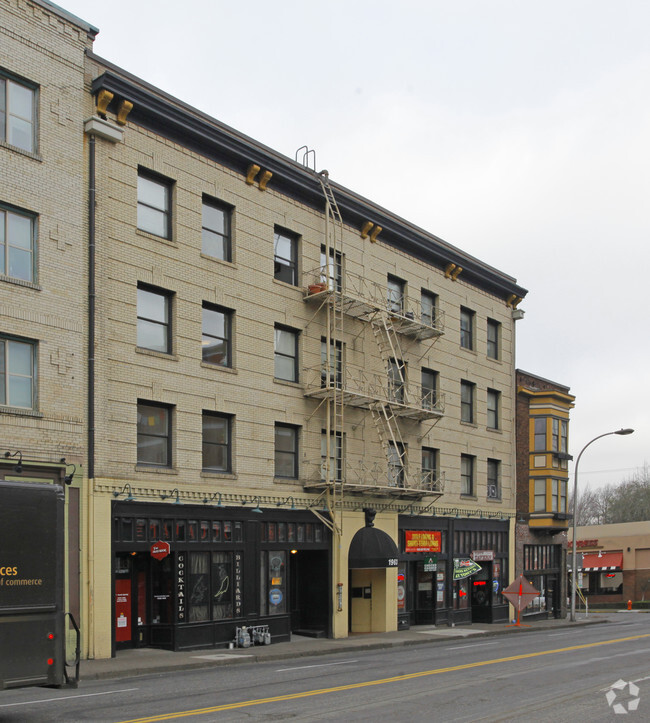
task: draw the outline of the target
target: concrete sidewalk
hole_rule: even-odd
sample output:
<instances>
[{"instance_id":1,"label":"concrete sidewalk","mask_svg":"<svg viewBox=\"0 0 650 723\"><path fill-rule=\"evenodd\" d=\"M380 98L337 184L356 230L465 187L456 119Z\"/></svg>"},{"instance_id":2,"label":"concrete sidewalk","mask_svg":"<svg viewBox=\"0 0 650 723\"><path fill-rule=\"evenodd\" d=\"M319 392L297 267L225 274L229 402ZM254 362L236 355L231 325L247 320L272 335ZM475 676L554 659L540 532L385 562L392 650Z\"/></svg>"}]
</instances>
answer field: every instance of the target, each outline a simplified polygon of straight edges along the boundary
<instances>
[{"instance_id":1,"label":"concrete sidewalk","mask_svg":"<svg viewBox=\"0 0 650 723\"><path fill-rule=\"evenodd\" d=\"M567 620L542 620L518 627L505 624L477 624L456 627L438 626L414 626L408 630L385 633L359 634L341 639L312 638L294 635L289 642L235 649L221 648L177 652L148 648L141 648L119 651L114 659L81 660L80 681L140 676L182 670L268 661L291 660L303 657L341 653L352 654L360 650L384 649L414 645L442 643L454 639L476 638L510 634L524 634L531 631L554 630L609 622L611 615L590 614L588 618L581 617L574 624Z\"/></svg>"}]
</instances>

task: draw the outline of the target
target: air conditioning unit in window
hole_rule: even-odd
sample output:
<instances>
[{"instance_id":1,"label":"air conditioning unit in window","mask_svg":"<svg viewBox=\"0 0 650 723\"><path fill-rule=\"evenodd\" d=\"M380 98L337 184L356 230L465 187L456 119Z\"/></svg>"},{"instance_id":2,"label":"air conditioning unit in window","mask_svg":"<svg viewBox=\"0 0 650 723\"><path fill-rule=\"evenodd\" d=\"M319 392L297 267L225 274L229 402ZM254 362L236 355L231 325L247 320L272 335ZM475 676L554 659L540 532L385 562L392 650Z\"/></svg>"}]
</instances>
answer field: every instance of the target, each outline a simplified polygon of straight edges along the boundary
<instances>
[{"instance_id":1,"label":"air conditioning unit in window","mask_svg":"<svg viewBox=\"0 0 650 723\"><path fill-rule=\"evenodd\" d=\"M498 490L497 485L492 484L488 484L487 487L487 498L491 498L496 499L498 498Z\"/></svg>"}]
</instances>

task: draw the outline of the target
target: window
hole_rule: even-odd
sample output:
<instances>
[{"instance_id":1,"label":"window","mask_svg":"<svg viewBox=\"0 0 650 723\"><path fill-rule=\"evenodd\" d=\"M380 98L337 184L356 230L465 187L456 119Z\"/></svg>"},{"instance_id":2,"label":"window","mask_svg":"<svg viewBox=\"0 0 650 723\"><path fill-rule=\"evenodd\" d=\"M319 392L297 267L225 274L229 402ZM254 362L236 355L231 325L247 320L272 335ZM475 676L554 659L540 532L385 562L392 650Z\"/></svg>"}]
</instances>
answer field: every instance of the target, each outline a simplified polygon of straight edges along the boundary
<instances>
[{"instance_id":1,"label":"window","mask_svg":"<svg viewBox=\"0 0 650 723\"><path fill-rule=\"evenodd\" d=\"M421 295L421 323L432 327L436 327L436 318L437 296L429 291L422 290Z\"/></svg>"},{"instance_id":2,"label":"window","mask_svg":"<svg viewBox=\"0 0 650 723\"><path fill-rule=\"evenodd\" d=\"M298 479L298 427L284 424L276 423L275 428L275 477Z\"/></svg>"},{"instance_id":3,"label":"window","mask_svg":"<svg viewBox=\"0 0 650 723\"><path fill-rule=\"evenodd\" d=\"M554 418L552 420L552 452L567 452L567 436L568 426L567 421Z\"/></svg>"},{"instance_id":4,"label":"window","mask_svg":"<svg viewBox=\"0 0 650 723\"><path fill-rule=\"evenodd\" d=\"M137 296L137 346L143 348L165 353L171 353L171 293L138 283Z\"/></svg>"},{"instance_id":5,"label":"window","mask_svg":"<svg viewBox=\"0 0 650 723\"><path fill-rule=\"evenodd\" d=\"M35 281L35 222L34 217L5 208L0 207L0 274L13 278L31 282Z\"/></svg>"},{"instance_id":6,"label":"window","mask_svg":"<svg viewBox=\"0 0 650 723\"><path fill-rule=\"evenodd\" d=\"M138 174L138 186L137 227L141 230L165 238L171 238L171 181L140 170Z\"/></svg>"},{"instance_id":7,"label":"window","mask_svg":"<svg viewBox=\"0 0 650 723\"><path fill-rule=\"evenodd\" d=\"M534 512L546 511L546 479L534 479Z\"/></svg>"},{"instance_id":8,"label":"window","mask_svg":"<svg viewBox=\"0 0 650 723\"><path fill-rule=\"evenodd\" d=\"M232 469L231 462L231 432L232 420L231 416L204 411L202 417L202 466L204 470L215 472L230 473Z\"/></svg>"},{"instance_id":9,"label":"window","mask_svg":"<svg viewBox=\"0 0 650 723\"><path fill-rule=\"evenodd\" d=\"M389 274L387 278L387 310L394 313L402 313L404 309L405 297L405 282L402 280Z\"/></svg>"},{"instance_id":10,"label":"window","mask_svg":"<svg viewBox=\"0 0 650 723\"><path fill-rule=\"evenodd\" d=\"M422 450L422 461L421 465L422 473L422 489L434 489L437 480L438 458L438 450L433 448L423 447Z\"/></svg>"},{"instance_id":11,"label":"window","mask_svg":"<svg viewBox=\"0 0 650 723\"><path fill-rule=\"evenodd\" d=\"M329 438L329 451L328 448L328 434L323 430L321 434L321 479L324 481L342 481L342 438L341 433L330 433Z\"/></svg>"},{"instance_id":12,"label":"window","mask_svg":"<svg viewBox=\"0 0 650 723\"><path fill-rule=\"evenodd\" d=\"M474 312L461 306L460 317L460 343L461 347L470 350L474 350Z\"/></svg>"},{"instance_id":13,"label":"window","mask_svg":"<svg viewBox=\"0 0 650 723\"><path fill-rule=\"evenodd\" d=\"M322 245L320 255L320 266L321 272L320 281L324 283L329 283L331 287L337 291L341 291L342 279L342 255L330 248L329 253L324 245Z\"/></svg>"},{"instance_id":14,"label":"window","mask_svg":"<svg viewBox=\"0 0 650 723\"><path fill-rule=\"evenodd\" d=\"M0 337L0 404L8 406L26 409L34 409L36 396L36 342L4 337Z\"/></svg>"},{"instance_id":15,"label":"window","mask_svg":"<svg viewBox=\"0 0 650 723\"><path fill-rule=\"evenodd\" d=\"M461 495L474 496L474 477L475 457L468 455L461 455Z\"/></svg>"},{"instance_id":16,"label":"window","mask_svg":"<svg viewBox=\"0 0 650 723\"><path fill-rule=\"evenodd\" d=\"M500 392L492 389L487 389L487 427L491 429L499 429L500 413L499 415L500 399Z\"/></svg>"},{"instance_id":17,"label":"window","mask_svg":"<svg viewBox=\"0 0 650 723\"><path fill-rule=\"evenodd\" d=\"M35 144L36 90L10 78L0 76L0 140L30 153L35 151Z\"/></svg>"},{"instance_id":18,"label":"window","mask_svg":"<svg viewBox=\"0 0 650 723\"><path fill-rule=\"evenodd\" d=\"M405 399L405 387L407 374L406 365L402 360L394 359L389 359L388 364L388 397L391 402L404 403Z\"/></svg>"},{"instance_id":19,"label":"window","mask_svg":"<svg viewBox=\"0 0 650 723\"><path fill-rule=\"evenodd\" d=\"M274 235L274 278L295 286L298 286L298 271L297 267L298 247L298 238L294 235L282 230L276 228Z\"/></svg>"},{"instance_id":20,"label":"window","mask_svg":"<svg viewBox=\"0 0 650 723\"><path fill-rule=\"evenodd\" d=\"M275 330L275 378L293 382L298 382L298 331L289 328L276 325Z\"/></svg>"},{"instance_id":21,"label":"window","mask_svg":"<svg viewBox=\"0 0 650 723\"><path fill-rule=\"evenodd\" d=\"M461 380L461 422L474 423L474 405L475 385L470 382Z\"/></svg>"},{"instance_id":22,"label":"window","mask_svg":"<svg viewBox=\"0 0 650 723\"><path fill-rule=\"evenodd\" d=\"M231 223L232 209L224 204L204 196L202 208L202 252L208 256L227 261L231 261Z\"/></svg>"},{"instance_id":23,"label":"window","mask_svg":"<svg viewBox=\"0 0 650 723\"><path fill-rule=\"evenodd\" d=\"M491 459L487 459L487 499L501 499L500 476L500 466L501 464L499 460Z\"/></svg>"},{"instance_id":24,"label":"window","mask_svg":"<svg viewBox=\"0 0 650 723\"><path fill-rule=\"evenodd\" d=\"M171 407L151 402L138 401L137 410L137 464L166 467L171 467Z\"/></svg>"},{"instance_id":25,"label":"window","mask_svg":"<svg viewBox=\"0 0 650 723\"><path fill-rule=\"evenodd\" d=\"M227 367L232 367L232 342L231 337L233 312L223 308L210 305L204 302L202 310L202 359L204 363Z\"/></svg>"},{"instance_id":26,"label":"window","mask_svg":"<svg viewBox=\"0 0 650 723\"><path fill-rule=\"evenodd\" d=\"M406 455L404 446L400 443L395 443L391 441L388 447L388 486L393 487L404 487L405 477L405 459Z\"/></svg>"},{"instance_id":27,"label":"window","mask_svg":"<svg viewBox=\"0 0 650 723\"><path fill-rule=\"evenodd\" d=\"M487 356L492 359L496 360L500 358L500 342L501 324L495 320L489 319L487 321Z\"/></svg>"},{"instance_id":28,"label":"window","mask_svg":"<svg viewBox=\"0 0 650 723\"><path fill-rule=\"evenodd\" d=\"M438 373L429 369L422 368L421 373L421 384L422 408L428 410L433 410L437 408L438 398L437 392L438 380Z\"/></svg>"},{"instance_id":29,"label":"window","mask_svg":"<svg viewBox=\"0 0 650 723\"><path fill-rule=\"evenodd\" d=\"M539 417L534 419L534 451L546 451L546 417Z\"/></svg>"},{"instance_id":30,"label":"window","mask_svg":"<svg viewBox=\"0 0 650 723\"><path fill-rule=\"evenodd\" d=\"M327 350L327 340L321 337L321 387L328 388L336 385L337 388L342 388L342 343L338 340L330 340L330 347L329 351L330 355L328 367Z\"/></svg>"}]
</instances>

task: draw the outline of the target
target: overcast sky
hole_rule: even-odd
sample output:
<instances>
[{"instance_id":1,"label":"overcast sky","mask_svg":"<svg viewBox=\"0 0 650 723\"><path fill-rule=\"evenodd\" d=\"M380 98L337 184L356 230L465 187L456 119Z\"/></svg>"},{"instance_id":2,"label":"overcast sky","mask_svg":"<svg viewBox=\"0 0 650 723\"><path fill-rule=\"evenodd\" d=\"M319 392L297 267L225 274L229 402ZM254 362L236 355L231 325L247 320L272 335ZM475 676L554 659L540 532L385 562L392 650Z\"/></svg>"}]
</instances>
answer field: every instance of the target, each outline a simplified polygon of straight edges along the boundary
<instances>
[{"instance_id":1,"label":"overcast sky","mask_svg":"<svg viewBox=\"0 0 650 723\"><path fill-rule=\"evenodd\" d=\"M623 427L636 428L634 436L601 439L582 457L579 487L625 480L647 461L650 423L650 324L648 320L650 123L650 3L646 0L400 0L292 0L223 0L61 0L61 6L99 28L95 53L291 158L303 144L315 150L317 170L328 168L331 178L516 278L530 292L521 305L526 317L517 323L517 367L569 386L577 398L570 429L570 452L575 456L593 436Z\"/></svg>"}]
</instances>

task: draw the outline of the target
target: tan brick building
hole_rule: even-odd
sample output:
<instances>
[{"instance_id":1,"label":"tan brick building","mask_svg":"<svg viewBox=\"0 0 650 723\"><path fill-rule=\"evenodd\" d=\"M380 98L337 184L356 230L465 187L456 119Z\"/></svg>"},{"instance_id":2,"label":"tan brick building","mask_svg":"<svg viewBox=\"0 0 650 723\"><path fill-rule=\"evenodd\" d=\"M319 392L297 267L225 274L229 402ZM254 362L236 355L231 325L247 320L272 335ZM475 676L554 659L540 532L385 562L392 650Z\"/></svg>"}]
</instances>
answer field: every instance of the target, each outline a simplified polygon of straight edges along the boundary
<instances>
[{"instance_id":1,"label":"tan brick building","mask_svg":"<svg viewBox=\"0 0 650 723\"><path fill-rule=\"evenodd\" d=\"M81 616L86 655L103 658L122 646L153 645L177 649L227 644L242 626L255 626L280 641L295 633L344 637L349 633L389 630L415 623L505 619L509 611L499 591L511 578L515 505L514 363L516 307L526 293L515 280L339 185L309 165L314 156L305 148L292 161L100 59L80 41L68 138L53 109L54 79L37 75L39 60L26 42L33 12L46 13L49 3L35 1L12 8L9 19L26 29L14 55L25 56L20 66L3 54L1 69L37 84L40 144L50 132L74 157L74 181L61 191L62 212L50 186L21 202L23 178L3 202L46 216L45 207L62 216L58 231L39 236L39 270L46 255L67 255L52 285L79 325L57 336L60 354L48 354L50 372L31 378L38 396L31 408L0 409L0 423L13 430L14 417L31 429L9 445L34 459L75 461L81 473ZM8 280L0 331L7 339L28 336L42 357L52 331L37 325L35 289ZM50 448L40 448L49 416L61 410L47 398L69 378L75 445L63 429ZM73 56L73 37L93 38L90 26L50 9L71 45L60 56ZM32 157L5 144L0 150L3 162L33 162ZM8 299L23 293L26 318L18 319Z\"/></svg>"}]
</instances>

